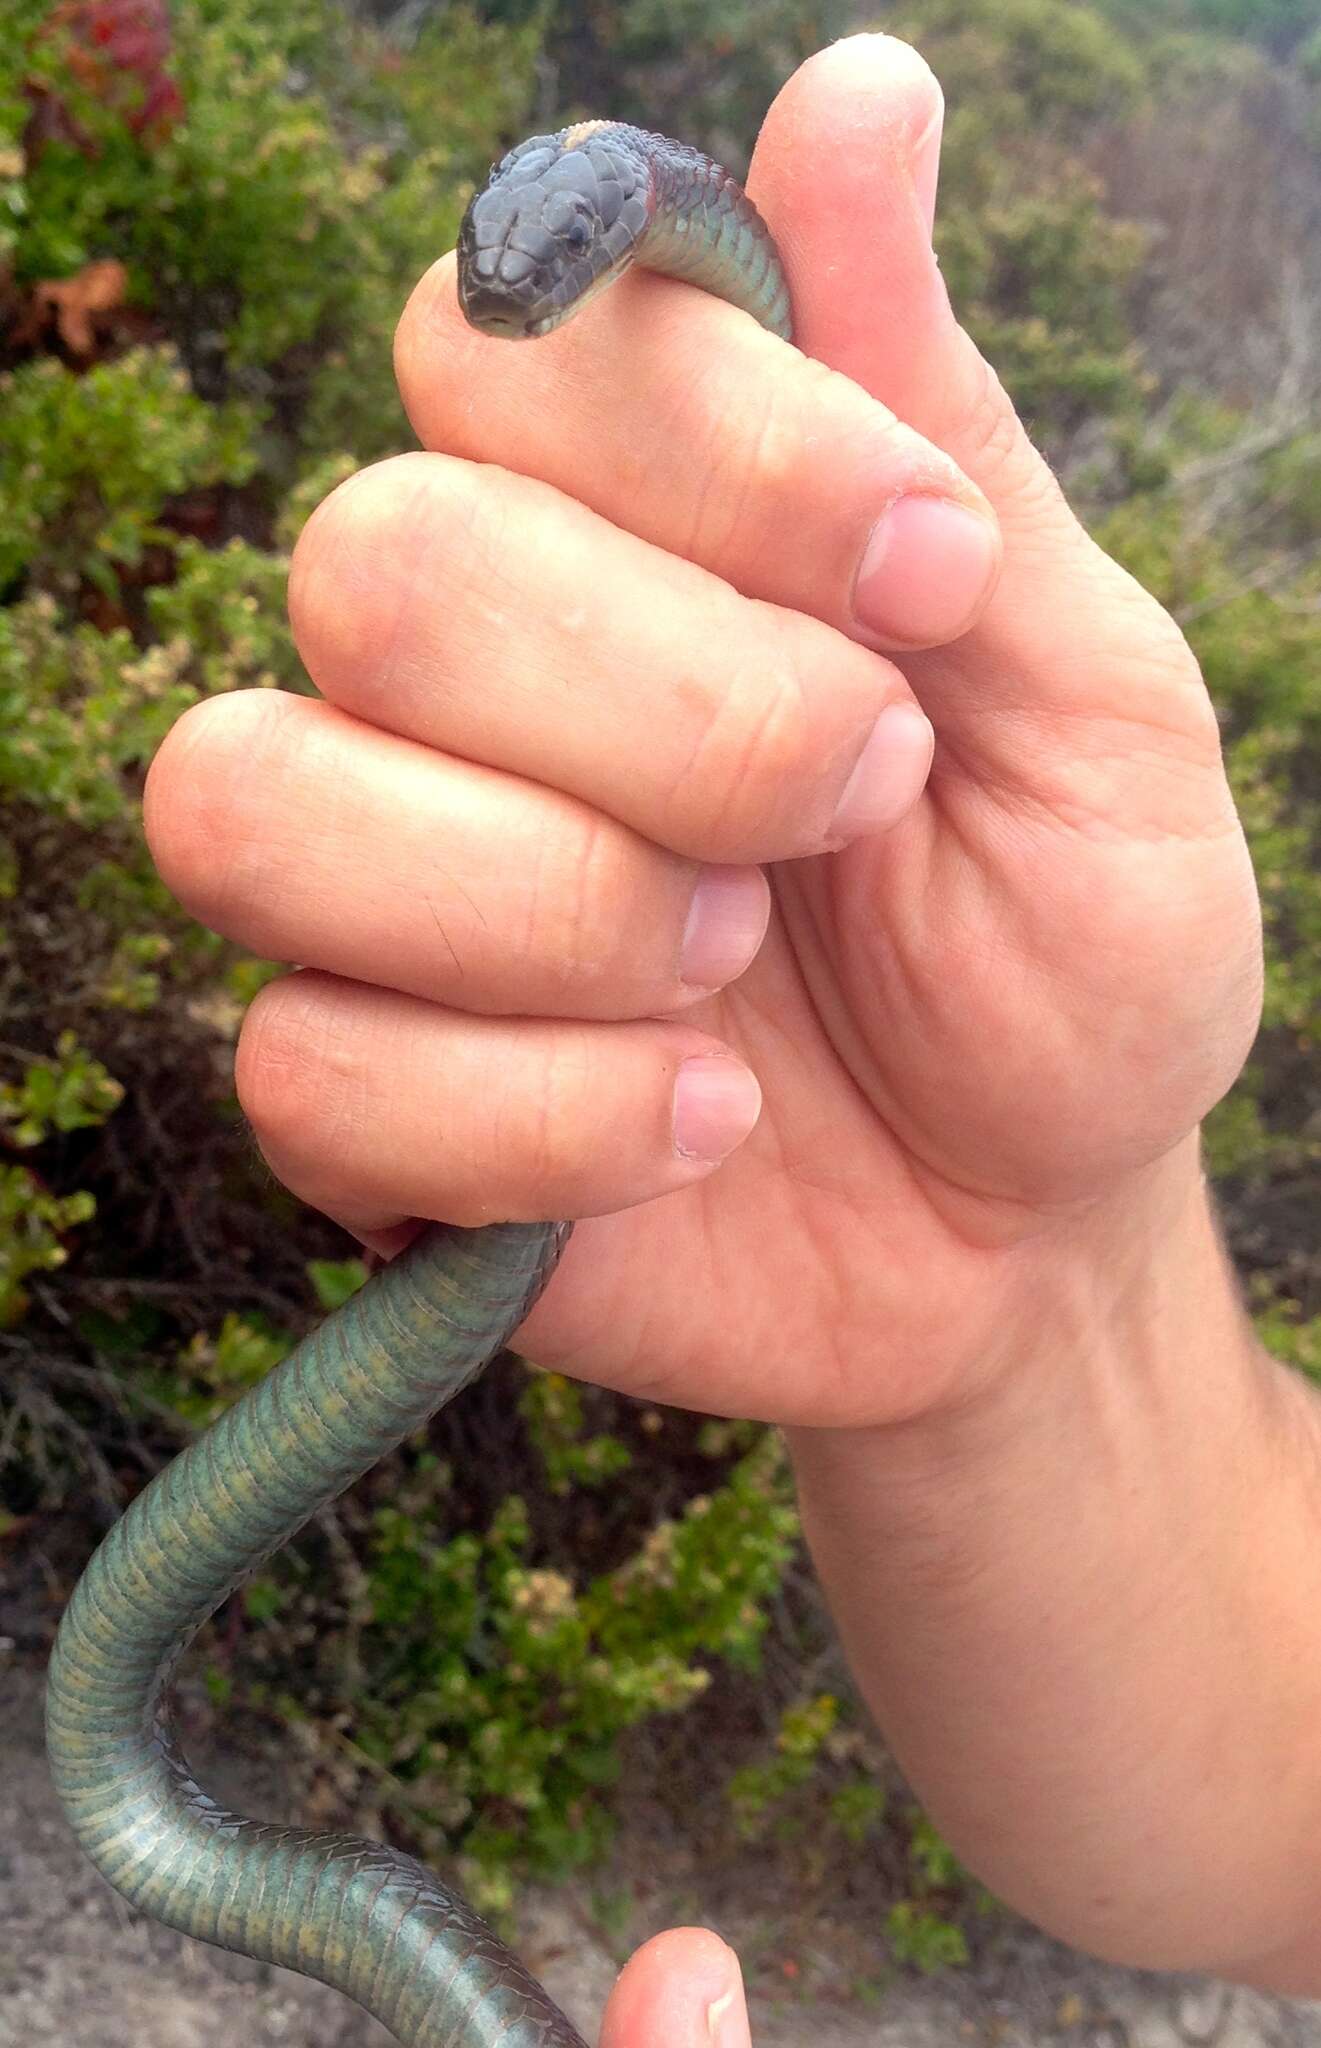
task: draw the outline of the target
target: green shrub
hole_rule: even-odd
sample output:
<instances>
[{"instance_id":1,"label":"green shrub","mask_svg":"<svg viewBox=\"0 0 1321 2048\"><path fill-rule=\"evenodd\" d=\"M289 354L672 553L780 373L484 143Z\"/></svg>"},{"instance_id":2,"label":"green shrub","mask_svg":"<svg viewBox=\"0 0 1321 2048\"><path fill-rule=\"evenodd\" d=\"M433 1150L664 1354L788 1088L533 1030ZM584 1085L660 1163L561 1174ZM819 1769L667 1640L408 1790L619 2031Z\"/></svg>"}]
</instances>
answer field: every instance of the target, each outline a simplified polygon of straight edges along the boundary
<instances>
[{"instance_id":1,"label":"green shrub","mask_svg":"<svg viewBox=\"0 0 1321 2048\"><path fill-rule=\"evenodd\" d=\"M246 480L257 462L250 444L255 417L249 406L208 406L194 394L172 348L139 349L77 375L50 357L38 357L0 379L0 409L6 428L0 447L0 587L13 586L25 575L31 587L70 591L85 579L114 591L118 567L139 565L148 540L169 540L157 523L165 503L191 487Z\"/></svg>"},{"instance_id":2,"label":"green shrub","mask_svg":"<svg viewBox=\"0 0 1321 2048\"><path fill-rule=\"evenodd\" d=\"M581 1386L557 1373L541 1372L530 1377L519 1408L533 1444L541 1458L550 1492L565 1497L574 1487L599 1488L632 1466L632 1453L619 1438L606 1432L583 1437L584 1394Z\"/></svg>"},{"instance_id":3,"label":"green shrub","mask_svg":"<svg viewBox=\"0 0 1321 2048\"><path fill-rule=\"evenodd\" d=\"M369 1571L371 1610L367 1663L389 1650L382 1691L373 1691L357 1740L400 1779L447 1848L459 1840L486 1907L507 1904L512 1867L565 1868L600 1852L605 1818L598 1794L616 1773L618 1733L648 1711L674 1711L689 1702L705 1679L664 1648L615 1661L602 1653L583 1602L565 1573L526 1563L529 1531L523 1502L510 1495L481 1538L464 1535L436 1544L408 1508L378 1511Z\"/></svg>"},{"instance_id":4,"label":"green shrub","mask_svg":"<svg viewBox=\"0 0 1321 2048\"><path fill-rule=\"evenodd\" d=\"M910 1965L924 1974L935 1974L946 1968L964 1965L968 1960L967 1940L961 1930L936 1913L909 1900L901 1900L891 1908L886 1918L885 1931L892 1953L897 1961Z\"/></svg>"},{"instance_id":5,"label":"green shrub","mask_svg":"<svg viewBox=\"0 0 1321 2048\"><path fill-rule=\"evenodd\" d=\"M68 1254L63 1234L93 1217L95 1205L91 1195L81 1191L62 1198L50 1194L33 1173L19 1166L0 1166L0 1329L10 1328L21 1320L29 1304L22 1283L34 1272L51 1272L62 1266Z\"/></svg>"},{"instance_id":6,"label":"green shrub","mask_svg":"<svg viewBox=\"0 0 1321 2048\"><path fill-rule=\"evenodd\" d=\"M238 688L309 689L284 616L288 556L305 517L337 480L410 439L392 382L390 337L413 281L451 241L468 188L559 76L566 108L670 121L738 162L779 77L845 20L835 6L505 0L437 12L404 47L328 0L188 0L129 49L115 0L9 0L0 52L0 980L0 1327L16 1385L47 1390L0 1432L9 1502L23 1506L114 1494L266 1371L314 1316L362 1282L338 1232L300 1210L258 1166L231 1093L230 1052L244 1004L272 972L184 918L154 874L140 831L142 777L169 725L198 698ZM1093 143L1157 101L1259 59L1208 34L1192 0L1137 9L1130 0L934 0L885 24L918 40L941 74L949 103L938 247L958 307L1052 453L1086 442L1094 529L1186 624L1224 720L1230 767L1262 885L1268 952L1266 1017L1250 1067L1206 1134L1264 1341L1294 1367L1321 1378L1321 1273L1307 1220L1321 1131L1318 743L1321 738L1321 516L1315 431L1264 432L1248 393L1181 389L1177 367L1144 358L1140 315L1153 252L1145 233L1108 211ZM426 1850L459 1853L487 1906L506 1904L514 1876L581 1864L604 1844L624 1736L649 1718L685 1712L727 1670L753 1670L797 1529L777 1441L751 1424L705 1422L687 1437L656 1520L654 1443L628 1406L533 1372L499 1418L510 1464L497 1487L447 1457L445 1421L248 1588L233 1615L240 1655L212 1654L210 1688L299 1719L308 1688L320 1715L317 1754L374 1787L377 1812ZM728 1788L733 1826L758 1843L901 1841L907 1877L886 1929L895 1960L925 1969L961 1959L967 1881L927 1823L897 1817L887 1775L837 1690L781 1700L776 1734L744 1757ZM1225 27L1281 50L1298 40L1296 0L1216 0ZM714 1475L692 1498L694 1458Z\"/></svg>"},{"instance_id":7,"label":"green shrub","mask_svg":"<svg viewBox=\"0 0 1321 2048\"><path fill-rule=\"evenodd\" d=\"M737 1832L743 1839L807 1848L815 1868L825 1868L831 1855L847 1862L879 1828L887 1813L888 1787L879 1746L859 1728L848 1724L853 1717L848 1705L833 1694L823 1693L795 1699L783 1710L770 1752L735 1768L725 1790Z\"/></svg>"},{"instance_id":8,"label":"green shrub","mask_svg":"<svg viewBox=\"0 0 1321 2048\"><path fill-rule=\"evenodd\" d=\"M30 8L25 47L0 54L0 149L13 275L28 332L0 381L0 791L7 802L2 887L12 914L3 937L21 989L5 1037L31 1054L0 1075L0 1132L52 1169L6 1168L0 1181L0 1323L43 1344L41 1303L27 1282L59 1272L79 1228L80 1271L63 1271L62 1339L113 1365L126 1409L113 1433L154 1428L161 1449L204 1424L282 1358L300 1327L362 1282L361 1261L296 1256L297 1242L335 1236L302 1220L278 1288L257 1289L242 1262L293 1225L297 1208L254 1169L234 1127L223 1061L245 999L271 970L194 928L158 884L141 838L140 796L147 763L182 710L202 696L249 686L307 690L283 610L289 551L311 507L360 462L408 440L390 375L391 330L416 275L451 242L467 184L520 115L539 39L536 20L494 27L456 10L400 64L389 44L324 4L202 0L121 64L111 0L57 18ZM604 1840L621 1734L649 1716L679 1712L703 1692L716 1665L753 1660L796 1528L775 1440L733 1430L718 1483L655 1527L641 1488L633 1543L579 1582L543 1555L520 1494L510 1489L483 1522L437 1539L436 1516L460 1506L425 1450L364 1518L341 1677L320 1588L316 1620L347 1695L353 1752L419 1845L461 1852L486 1904L500 1906L516 1873L579 1862ZM618 1433L586 1425L583 1393L560 1376L528 1374L520 1408L540 1486L552 1500L621 1479L634 1456ZM298 1717L283 1679L286 1616L300 1609L307 1573L297 1550L245 1591L243 1613L261 1627L246 1676L212 1670L215 1697L238 1693ZM135 1181L142 1139L158 1140L160 1075L213 1074L187 1097L190 1118L221 1117L190 1166L182 1127L162 1188ZM192 1218L200 1169L211 1176L210 1211L241 1258L216 1301L168 1275L207 1270ZM50 281L76 292L90 265L122 265L84 330L48 318ZM41 1444L30 1425L8 1439L42 1471L77 1454L77 1431ZM132 1218L176 1219L136 1245Z\"/></svg>"},{"instance_id":9,"label":"green shrub","mask_svg":"<svg viewBox=\"0 0 1321 2048\"><path fill-rule=\"evenodd\" d=\"M1145 251L1145 236L1134 226L1107 213L1100 183L1085 167L1078 152L1090 122L1120 117L1137 102L1149 78L1144 54L1091 7L1034 0L938 0L887 21L886 27L918 44L939 75L947 99L936 242L954 302L977 342L993 361L1033 431L1054 446L1083 420L1133 411L1146 389L1128 310L1129 290Z\"/></svg>"},{"instance_id":10,"label":"green shrub","mask_svg":"<svg viewBox=\"0 0 1321 2048\"><path fill-rule=\"evenodd\" d=\"M100 1063L79 1047L72 1032L64 1032L57 1042L56 1059L32 1061L18 1084L0 1083L0 1124L10 1144L23 1149L40 1145L52 1132L64 1133L101 1124L118 1104L123 1092Z\"/></svg>"},{"instance_id":11,"label":"green shrub","mask_svg":"<svg viewBox=\"0 0 1321 2048\"><path fill-rule=\"evenodd\" d=\"M515 1877L557 1875L600 1856L614 1826L608 1795L619 1774L622 1736L645 1718L682 1712L706 1691L715 1665L755 1666L767 1605L796 1541L797 1525L783 1453L773 1433L765 1432L713 1489L655 1527L614 1567L579 1578L538 1558L528 1506L519 1493L506 1494L485 1525L445 1537L437 1529L460 1511L452 1469L425 1450L368 1516L353 1610L340 1634L321 1623L327 1707L350 1684L351 1753L373 1773L379 1805L435 1856L459 1853L465 1884L488 1912L508 1905ZM245 1611L298 1635L309 1585L305 1566L286 1556L244 1592ZM560 1411L552 1423L543 1405L532 1430L544 1475L562 1473L582 1420ZM263 1678L245 1696L298 1718L307 1711Z\"/></svg>"},{"instance_id":12,"label":"green shrub","mask_svg":"<svg viewBox=\"0 0 1321 2048\"><path fill-rule=\"evenodd\" d=\"M1192 404L1175 409L1165 447L1141 455L1145 481L1095 522L1098 538L1183 622L1222 718L1231 784L1251 849L1264 915L1266 971L1262 1033L1238 1086L1207 1122L1207 1161L1222 1183L1231 1218L1252 1206L1271 1177L1278 1198L1298 1179L1306 1185L1321 1154L1321 1067L1314 1029L1321 1006L1321 797L1314 766L1321 734L1321 579L1311 559L1299 565L1293 542L1309 519L1310 431L1278 443L1254 434L1251 420L1227 407ZM1207 520L1203 498L1209 485L1227 491L1224 515ZM1265 1342L1276 1348L1283 1325L1266 1310L1259 1325ZM1258 1243L1253 1264L1273 1271L1276 1253ZM1288 1290L1287 1259L1279 1259L1279 1283Z\"/></svg>"}]
</instances>

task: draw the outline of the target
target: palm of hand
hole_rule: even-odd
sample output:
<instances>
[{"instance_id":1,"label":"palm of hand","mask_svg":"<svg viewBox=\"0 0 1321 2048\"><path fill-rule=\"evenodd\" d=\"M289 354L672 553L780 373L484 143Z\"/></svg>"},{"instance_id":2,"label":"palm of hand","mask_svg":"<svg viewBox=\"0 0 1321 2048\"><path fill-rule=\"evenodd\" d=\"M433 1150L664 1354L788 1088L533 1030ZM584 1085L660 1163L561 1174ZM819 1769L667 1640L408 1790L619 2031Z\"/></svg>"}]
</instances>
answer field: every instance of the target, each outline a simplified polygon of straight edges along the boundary
<instances>
[{"instance_id":1,"label":"palm of hand","mask_svg":"<svg viewBox=\"0 0 1321 2048\"><path fill-rule=\"evenodd\" d=\"M823 1425L894 1419L967 1384L988 1347L1010 1270L1177 1146L1232 1083L1255 1033L1260 1001L1260 924L1250 863L1223 772L1216 718L1179 628L1083 531L952 311L928 239L941 125L929 73L898 45L888 51L885 119L848 121L850 55L842 45L790 80L765 127L748 185L772 222L791 225L800 344L949 452L994 504L1005 540L1002 580L980 623L953 646L900 659L938 737L930 785L914 811L886 836L773 871L776 913L760 956L743 978L695 1016L743 1054L760 1079L765 1105L753 1137L706 1183L647 1207L583 1226L562 1283L528 1325L529 1352L631 1389L728 1412Z\"/></svg>"},{"instance_id":2,"label":"palm of hand","mask_svg":"<svg viewBox=\"0 0 1321 2048\"><path fill-rule=\"evenodd\" d=\"M1230 1084L1252 1039L1259 1003L1260 926L1249 861L1224 777L1215 719L1182 638L1158 607L1074 528L1069 569L1073 617L1098 623L1053 647L1052 702L1018 664L1031 616L1029 580L1010 559L992 615L953 649L912 658L907 669L941 736L929 789L910 818L884 838L774 869L775 916L755 966L694 1018L742 1053L761 1080L766 1104L756 1132L711 1180L654 1204L580 1227L576 1261L528 1329L528 1349L639 1393L774 1419L835 1423L892 1419L952 1389L987 1346L1009 1257L1105 1196L1184 1138ZM1063 508L1050 500L1017 521L1059 520Z\"/></svg>"}]
</instances>

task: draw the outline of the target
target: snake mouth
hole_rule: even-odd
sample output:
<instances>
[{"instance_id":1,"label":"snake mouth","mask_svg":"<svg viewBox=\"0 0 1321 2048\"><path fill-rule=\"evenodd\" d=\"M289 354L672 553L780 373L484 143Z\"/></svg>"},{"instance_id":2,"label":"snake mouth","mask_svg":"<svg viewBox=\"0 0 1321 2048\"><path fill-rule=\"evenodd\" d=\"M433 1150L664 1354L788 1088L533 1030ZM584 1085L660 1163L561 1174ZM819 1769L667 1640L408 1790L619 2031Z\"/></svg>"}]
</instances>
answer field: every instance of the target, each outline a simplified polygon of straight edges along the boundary
<instances>
[{"instance_id":1,"label":"snake mouth","mask_svg":"<svg viewBox=\"0 0 1321 2048\"><path fill-rule=\"evenodd\" d=\"M500 281L485 282L471 275L471 266L464 263L462 246L458 277L458 294L464 317L476 330L494 337L514 340L543 337L565 323L574 312L616 280L629 265L629 258L617 262L583 284L576 283L570 293L562 284L537 291L529 279L521 291Z\"/></svg>"},{"instance_id":2,"label":"snake mouth","mask_svg":"<svg viewBox=\"0 0 1321 2048\"><path fill-rule=\"evenodd\" d=\"M460 296L463 313L470 324L484 334L506 339L523 339L535 337L546 329L536 307L520 303L505 292L477 286L464 290L461 281Z\"/></svg>"},{"instance_id":3,"label":"snake mouth","mask_svg":"<svg viewBox=\"0 0 1321 2048\"><path fill-rule=\"evenodd\" d=\"M486 248L479 245L470 212L461 229L458 247L458 296L465 319L482 333L506 339L527 339L546 333L566 317L580 291L575 293L576 277L566 281L565 266L543 257L539 262L502 241Z\"/></svg>"},{"instance_id":4,"label":"snake mouth","mask_svg":"<svg viewBox=\"0 0 1321 2048\"><path fill-rule=\"evenodd\" d=\"M613 124L588 124L557 136L534 137L501 160L488 183L469 203L458 236L458 294L464 315L480 332L508 339L532 338L549 333L631 264L653 215L652 175L645 157L624 139L631 133Z\"/></svg>"}]
</instances>

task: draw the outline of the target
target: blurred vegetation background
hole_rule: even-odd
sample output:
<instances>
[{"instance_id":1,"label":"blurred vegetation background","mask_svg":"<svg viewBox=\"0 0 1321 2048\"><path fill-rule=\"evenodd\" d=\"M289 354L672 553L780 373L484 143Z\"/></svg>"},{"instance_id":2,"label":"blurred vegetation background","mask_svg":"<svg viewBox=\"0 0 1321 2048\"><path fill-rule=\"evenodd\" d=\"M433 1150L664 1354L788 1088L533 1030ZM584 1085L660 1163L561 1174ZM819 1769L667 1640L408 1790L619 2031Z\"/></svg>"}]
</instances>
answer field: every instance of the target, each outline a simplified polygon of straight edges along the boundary
<instances>
[{"instance_id":1,"label":"blurred vegetation background","mask_svg":"<svg viewBox=\"0 0 1321 2048\"><path fill-rule=\"evenodd\" d=\"M1263 1336L1280 1357L1320 1378L1321 995L1321 429L1321 21L1315 0L934 0L865 12L851 0L362 0L2 0L0 118L0 1627L19 1650L42 1651L90 1545L163 1460L362 1279L350 1243L283 1195L260 1166L232 1098L231 1049L244 1003L273 969L193 927L154 879L138 821L143 769L173 718L207 692L307 688L283 616L288 549L308 511L343 474L411 441L390 377L391 330L414 279L452 240L472 182L520 134L602 111L682 134L743 170L767 99L809 51L853 26L886 26L927 52L949 100L938 242L954 298L1099 536L1183 622L1214 692L1265 903L1270 961L1264 1026L1249 1068L1206 1137L1229 1232ZM598 1864L630 1785L716 1864L749 1841L818 1904L881 1872L890 1963L931 1969L962 1959L989 1907L921 1816L853 1703L799 1545L791 1494L774 1434L622 1402L505 1359L428 1434L368 1479L221 1613L188 1666L192 1728L217 1711L282 1729L302 1810L375 1828L451 1862L488 1911L508 1907L519 1880Z\"/></svg>"}]
</instances>

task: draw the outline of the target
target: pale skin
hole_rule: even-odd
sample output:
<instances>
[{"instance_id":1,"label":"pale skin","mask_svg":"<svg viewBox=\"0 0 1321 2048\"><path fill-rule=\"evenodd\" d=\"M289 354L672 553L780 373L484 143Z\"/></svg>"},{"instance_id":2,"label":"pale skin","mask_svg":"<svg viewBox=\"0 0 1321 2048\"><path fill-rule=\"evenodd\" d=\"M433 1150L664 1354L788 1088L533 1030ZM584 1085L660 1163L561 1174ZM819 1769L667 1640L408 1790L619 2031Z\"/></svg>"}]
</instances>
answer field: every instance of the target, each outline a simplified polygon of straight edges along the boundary
<instances>
[{"instance_id":1,"label":"pale skin","mask_svg":"<svg viewBox=\"0 0 1321 2048\"><path fill-rule=\"evenodd\" d=\"M300 539L290 589L298 645L326 701L239 694L199 705L171 733L149 777L147 829L165 879L207 924L304 970L264 990L244 1022L236 1069L241 1100L274 1172L387 1256L423 1218L585 1218L519 1341L530 1357L636 1395L786 1427L811 1548L865 1698L941 1830L1000 1897L1094 1953L1321 1996L1321 1403L1257 1349L1220 1249L1199 1164L1197 1125L1237 1075L1259 1016L1257 899L1205 689L1178 628L1088 540L950 308L929 243L939 143L940 90L919 58L887 37L854 37L805 64L770 110L749 180L789 264L801 354L691 287L635 273L546 340L515 347L464 327L447 257L417 287L397 336L398 380L424 451L379 464L333 494ZM736 1959L713 1934L689 1928L648 1943L624 1971L604 2019L605 2048L740 2048L749 2032ZM864 792L832 823L867 735L883 711ZM681 955L700 874L716 911ZM906 503L860 573L873 526Z\"/></svg>"}]
</instances>

